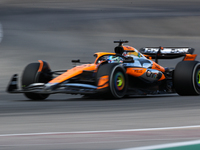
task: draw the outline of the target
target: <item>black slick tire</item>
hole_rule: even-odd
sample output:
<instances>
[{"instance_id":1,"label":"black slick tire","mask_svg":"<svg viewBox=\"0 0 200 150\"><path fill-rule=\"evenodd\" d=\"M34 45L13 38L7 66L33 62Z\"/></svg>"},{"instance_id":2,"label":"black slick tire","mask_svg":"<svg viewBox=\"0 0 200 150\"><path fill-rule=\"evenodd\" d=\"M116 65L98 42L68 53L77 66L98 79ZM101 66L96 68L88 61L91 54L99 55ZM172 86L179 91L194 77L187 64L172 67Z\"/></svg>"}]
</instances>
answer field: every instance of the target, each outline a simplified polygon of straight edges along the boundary
<instances>
[{"instance_id":1,"label":"black slick tire","mask_svg":"<svg viewBox=\"0 0 200 150\"><path fill-rule=\"evenodd\" d=\"M183 61L178 63L174 71L174 77L173 81L174 83L174 87L176 91L179 95L199 95L200 93L200 62L196 61Z\"/></svg>"},{"instance_id":2,"label":"black slick tire","mask_svg":"<svg viewBox=\"0 0 200 150\"><path fill-rule=\"evenodd\" d=\"M41 64L37 63L32 63L28 65L27 65L24 70L22 76L21 85L22 83L22 88L25 89L26 89L27 86L33 83L36 83L43 80L42 77L41 72L38 72L39 66ZM24 93L24 95L28 98L32 100L42 100L46 99L49 95L50 94L45 94L29 93Z\"/></svg>"},{"instance_id":3,"label":"black slick tire","mask_svg":"<svg viewBox=\"0 0 200 150\"><path fill-rule=\"evenodd\" d=\"M101 76L109 75L108 87L104 89L103 90L103 94L102 94L104 98L116 98L118 99L124 97L126 93L127 89L127 82L128 84L126 72L123 66L119 64L112 63L108 64L104 64L103 65L99 67L97 74L97 83Z\"/></svg>"}]
</instances>

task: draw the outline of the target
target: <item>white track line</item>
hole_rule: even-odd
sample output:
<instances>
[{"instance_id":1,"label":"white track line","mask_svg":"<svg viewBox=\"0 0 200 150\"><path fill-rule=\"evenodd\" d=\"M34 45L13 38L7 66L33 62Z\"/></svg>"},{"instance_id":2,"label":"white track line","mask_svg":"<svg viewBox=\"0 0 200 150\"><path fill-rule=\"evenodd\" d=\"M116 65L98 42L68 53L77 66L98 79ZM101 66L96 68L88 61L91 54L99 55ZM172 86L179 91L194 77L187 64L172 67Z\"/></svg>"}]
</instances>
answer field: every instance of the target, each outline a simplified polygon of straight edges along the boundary
<instances>
[{"instance_id":1,"label":"white track line","mask_svg":"<svg viewBox=\"0 0 200 150\"><path fill-rule=\"evenodd\" d=\"M51 132L35 133L30 133L8 134L0 134L0 137L4 137L19 136L31 136L48 135L56 135L63 134L61 135L66 134L87 134L104 133L113 133L126 132L130 132L145 131L149 131L166 130L181 129L196 128L200 128L200 125L196 125L192 126L187 126L171 127L156 128L152 128L138 129L133 129L117 130L109 130L93 131L83 131L67 132Z\"/></svg>"},{"instance_id":2,"label":"white track line","mask_svg":"<svg viewBox=\"0 0 200 150\"><path fill-rule=\"evenodd\" d=\"M193 141L188 141L184 142L172 143L167 144L155 145L151 146L139 147L130 148L122 149L118 149L121 150L153 150L167 148L177 147L184 146L193 145L200 144L200 140L195 140Z\"/></svg>"}]
</instances>

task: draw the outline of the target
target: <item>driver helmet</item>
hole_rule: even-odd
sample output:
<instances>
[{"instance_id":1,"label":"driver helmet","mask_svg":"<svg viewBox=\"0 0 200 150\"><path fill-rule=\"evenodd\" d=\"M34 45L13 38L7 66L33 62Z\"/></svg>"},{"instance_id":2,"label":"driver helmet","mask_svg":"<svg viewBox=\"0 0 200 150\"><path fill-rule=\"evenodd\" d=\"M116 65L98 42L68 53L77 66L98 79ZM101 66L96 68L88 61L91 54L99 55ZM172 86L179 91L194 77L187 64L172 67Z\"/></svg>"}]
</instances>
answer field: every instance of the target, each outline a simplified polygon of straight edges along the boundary
<instances>
[{"instance_id":1,"label":"driver helmet","mask_svg":"<svg viewBox=\"0 0 200 150\"><path fill-rule=\"evenodd\" d=\"M142 57L141 53L137 50L136 49L133 51L134 50L130 51L124 51L122 55L126 57L135 57L139 58Z\"/></svg>"}]
</instances>

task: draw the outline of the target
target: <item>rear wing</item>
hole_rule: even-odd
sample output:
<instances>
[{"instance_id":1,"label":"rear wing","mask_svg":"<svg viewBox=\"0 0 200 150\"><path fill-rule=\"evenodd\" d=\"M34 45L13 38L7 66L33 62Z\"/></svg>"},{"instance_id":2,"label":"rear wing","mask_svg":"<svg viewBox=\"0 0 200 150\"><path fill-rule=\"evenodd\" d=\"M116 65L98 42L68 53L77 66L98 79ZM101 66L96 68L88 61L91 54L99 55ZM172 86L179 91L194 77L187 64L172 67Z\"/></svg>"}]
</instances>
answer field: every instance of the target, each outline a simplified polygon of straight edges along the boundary
<instances>
[{"instance_id":1,"label":"rear wing","mask_svg":"<svg viewBox=\"0 0 200 150\"><path fill-rule=\"evenodd\" d=\"M195 50L194 48L184 47L144 47L146 48L142 48L141 47L140 52L143 54L153 58L160 59L170 59L182 57L187 55L185 54L193 54L194 50Z\"/></svg>"}]
</instances>

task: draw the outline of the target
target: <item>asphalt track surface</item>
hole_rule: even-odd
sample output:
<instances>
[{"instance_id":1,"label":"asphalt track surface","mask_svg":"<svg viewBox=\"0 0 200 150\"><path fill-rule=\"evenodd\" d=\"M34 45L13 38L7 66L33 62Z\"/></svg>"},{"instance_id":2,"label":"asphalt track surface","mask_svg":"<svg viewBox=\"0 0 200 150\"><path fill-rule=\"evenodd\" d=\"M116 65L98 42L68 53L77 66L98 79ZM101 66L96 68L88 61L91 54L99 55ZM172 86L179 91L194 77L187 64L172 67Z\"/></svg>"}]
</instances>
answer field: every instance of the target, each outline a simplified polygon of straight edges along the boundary
<instances>
[{"instance_id":1,"label":"asphalt track surface","mask_svg":"<svg viewBox=\"0 0 200 150\"><path fill-rule=\"evenodd\" d=\"M26 65L39 59L46 60L50 65L52 70L67 69L73 66L70 61L77 58L83 61L93 60L93 53L100 51L105 51L112 52L115 45L112 41L122 39L129 40L129 45L139 48L147 46L187 46L195 48L195 53L198 54L197 60L200 60L200 20L200 2L195 0L187 1L180 0L168 1L128 1L92 1L88 0L84 1L50 1L44 0L36 2L19 0L20 1L0 1L0 22L3 29L3 37L0 46L0 67L1 71L0 76L0 149L53 149L86 149L97 150L119 149L187 141L200 139L200 96L188 96L182 97L175 94L169 95L133 96L118 100L87 99L77 95L68 95L60 94L50 96L46 101L32 101L28 100L21 94L7 94L5 91L7 84L12 74L17 73L20 75ZM175 60L163 60L159 62L164 66L174 67L180 59ZM167 127L181 127L188 126L190 127L180 128L167 129ZM150 129L144 131L139 129ZM163 128L158 131L157 128Z\"/></svg>"}]
</instances>

